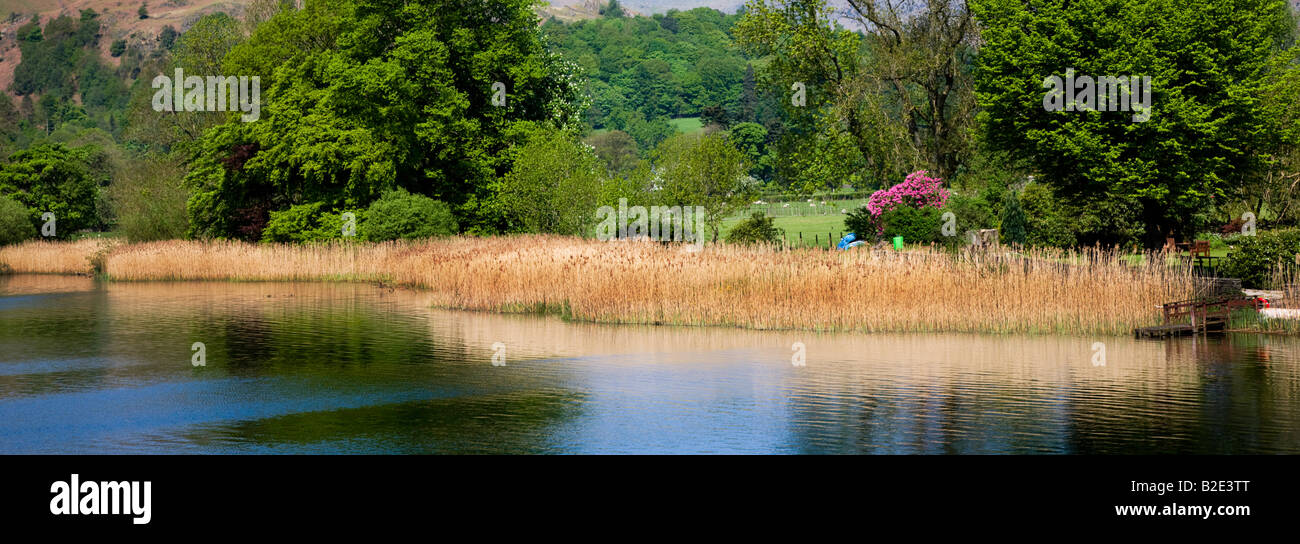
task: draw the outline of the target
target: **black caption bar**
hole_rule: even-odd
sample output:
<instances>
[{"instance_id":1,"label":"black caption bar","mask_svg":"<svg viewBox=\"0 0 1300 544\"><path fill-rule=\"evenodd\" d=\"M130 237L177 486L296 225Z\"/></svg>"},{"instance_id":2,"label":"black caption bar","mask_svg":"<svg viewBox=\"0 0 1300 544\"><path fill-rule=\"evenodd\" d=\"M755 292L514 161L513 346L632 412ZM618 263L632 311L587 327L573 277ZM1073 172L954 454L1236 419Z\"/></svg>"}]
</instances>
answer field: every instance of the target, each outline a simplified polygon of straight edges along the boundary
<instances>
[{"instance_id":1,"label":"black caption bar","mask_svg":"<svg viewBox=\"0 0 1300 544\"><path fill-rule=\"evenodd\" d=\"M344 527L476 527L478 531L540 527L581 530L594 520L622 520L627 523L684 523L687 519L715 525L730 512L744 512L743 519L785 523L962 523L969 527L1019 530L1064 524L1188 529L1245 528L1281 524L1295 512L1294 490L1299 480L1290 457L534 457L82 456L22 457L7 457L11 475L0 499L0 512L7 527L168 535L206 527L217 532L269 527L326 531Z\"/></svg>"}]
</instances>

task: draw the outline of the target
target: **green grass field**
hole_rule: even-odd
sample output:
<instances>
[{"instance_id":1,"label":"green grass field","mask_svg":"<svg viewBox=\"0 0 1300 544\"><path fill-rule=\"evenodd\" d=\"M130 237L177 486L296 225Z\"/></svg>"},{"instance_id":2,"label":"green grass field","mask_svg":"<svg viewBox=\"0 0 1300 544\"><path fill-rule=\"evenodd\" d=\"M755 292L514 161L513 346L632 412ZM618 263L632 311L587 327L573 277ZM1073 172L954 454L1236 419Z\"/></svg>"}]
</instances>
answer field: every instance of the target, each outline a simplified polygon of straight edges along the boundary
<instances>
[{"instance_id":1,"label":"green grass field","mask_svg":"<svg viewBox=\"0 0 1300 544\"><path fill-rule=\"evenodd\" d=\"M687 117L685 118L669 119L669 124L675 128L678 132L689 134L703 130L703 123L699 117Z\"/></svg>"},{"instance_id":2,"label":"green grass field","mask_svg":"<svg viewBox=\"0 0 1300 544\"><path fill-rule=\"evenodd\" d=\"M791 246L797 246L802 232L804 246L810 247L816 245L826 247L828 233L836 243L845 231L843 216L837 210L835 214L810 216L778 217L774 219L774 224L777 228L785 230L786 237ZM723 240L734 226L741 221L740 217L728 218L722 222L720 236Z\"/></svg>"}]
</instances>

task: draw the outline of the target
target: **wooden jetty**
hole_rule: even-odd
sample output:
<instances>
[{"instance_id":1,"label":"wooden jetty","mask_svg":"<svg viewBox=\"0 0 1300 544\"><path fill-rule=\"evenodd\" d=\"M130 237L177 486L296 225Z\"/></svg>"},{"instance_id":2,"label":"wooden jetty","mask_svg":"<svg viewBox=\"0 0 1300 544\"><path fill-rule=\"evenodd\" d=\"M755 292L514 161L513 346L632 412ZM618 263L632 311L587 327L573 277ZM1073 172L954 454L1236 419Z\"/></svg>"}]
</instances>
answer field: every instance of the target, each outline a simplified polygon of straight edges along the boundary
<instances>
[{"instance_id":1,"label":"wooden jetty","mask_svg":"<svg viewBox=\"0 0 1300 544\"><path fill-rule=\"evenodd\" d=\"M1192 300L1173 302L1162 305L1164 317L1164 324L1155 326L1138 328L1133 331L1136 338L1157 338L1222 331L1226 328L1233 310L1243 308L1259 309L1258 299L1251 297L1224 297L1222 298Z\"/></svg>"}]
</instances>

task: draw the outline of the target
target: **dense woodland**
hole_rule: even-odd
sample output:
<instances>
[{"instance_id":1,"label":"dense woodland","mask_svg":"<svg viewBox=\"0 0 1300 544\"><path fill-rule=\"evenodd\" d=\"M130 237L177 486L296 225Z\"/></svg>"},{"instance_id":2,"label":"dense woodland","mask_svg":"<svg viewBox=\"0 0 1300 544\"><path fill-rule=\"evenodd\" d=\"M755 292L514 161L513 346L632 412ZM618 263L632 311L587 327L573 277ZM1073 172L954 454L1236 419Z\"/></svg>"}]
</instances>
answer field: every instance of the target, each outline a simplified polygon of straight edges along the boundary
<instances>
[{"instance_id":1,"label":"dense woodland","mask_svg":"<svg viewBox=\"0 0 1300 544\"><path fill-rule=\"evenodd\" d=\"M359 238L374 240L457 233L478 235L529 232L591 235L597 208L625 198L644 205L705 205L712 228L756 199L892 188L918 169L928 171L945 193L940 205L909 210L891 222L931 224L940 207L957 214L962 228L1002 228L1012 243L1065 247L1095 244L1156 247L1168 236L1184 238L1229 227L1248 211L1264 226L1294 226L1300 218L1295 192L1300 180L1300 82L1295 15L1282 0L970 0L892 1L754 0L732 15L705 8L630 17L612 1L598 18L570 23L539 19L530 0L307 0L299 10L292 1L258 0L239 13L207 15L184 30L168 28L147 44L112 43L118 66L100 56L101 22L91 10L44 21L13 13L22 58L8 94L0 94L0 198L0 213L22 213L30 220L8 239L33 237L46 211L58 216L58 238L108 231L136 241L183 237L298 243L339 238L344 213L360 218ZM1149 122L1136 123L1124 112L1050 112L1041 107L1044 79L1070 69L1089 74L1139 74L1152 76L1156 90ZM243 123L236 112L155 112L151 79L179 67L189 74L256 76L261 80L261 118ZM507 90L504 107L491 103L497 82Z\"/></svg>"}]
</instances>

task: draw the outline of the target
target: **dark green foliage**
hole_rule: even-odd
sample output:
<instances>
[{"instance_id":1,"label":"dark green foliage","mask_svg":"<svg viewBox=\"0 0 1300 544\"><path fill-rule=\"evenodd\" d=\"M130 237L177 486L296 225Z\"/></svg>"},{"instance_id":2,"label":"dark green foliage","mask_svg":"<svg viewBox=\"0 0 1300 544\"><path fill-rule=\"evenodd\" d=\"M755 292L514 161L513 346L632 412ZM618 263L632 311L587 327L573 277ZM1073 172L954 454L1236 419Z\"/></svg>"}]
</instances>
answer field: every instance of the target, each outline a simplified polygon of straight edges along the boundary
<instances>
[{"instance_id":1,"label":"dark green foliage","mask_svg":"<svg viewBox=\"0 0 1300 544\"><path fill-rule=\"evenodd\" d=\"M617 0L610 0L610 2L605 6L599 9L599 14L608 18L620 18L624 16L624 13Z\"/></svg>"},{"instance_id":2,"label":"dark green foliage","mask_svg":"<svg viewBox=\"0 0 1300 544\"><path fill-rule=\"evenodd\" d=\"M108 119L125 107L128 94L125 84L115 71L103 63L96 48L101 24L95 11L84 10L78 20L66 15L51 19L43 30L34 22L24 26L18 33L25 38L19 44L23 58L14 70L11 91L23 96L25 108L32 95L40 95L39 103L34 105L32 115L28 116L39 135L51 134L66 123L74 123L77 127L110 129Z\"/></svg>"},{"instance_id":3,"label":"dark green foliage","mask_svg":"<svg viewBox=\"0 0 1300 544\"><path fill-rule=\"evenodd\" d=\"M1025 214L1018 197L1014 191L1008 191L1004 199L1001 217L1000 235L1003 243L1019 246L1027 244L1027 228Z\"/></svg>"},{"instance_id":4,"label":"dark green foliage","mask_svg":"<svg viewBox=\"0 0 1300 544\"><path fill-rule=\"evenodd\" d=\"M1263 289L1281 287L1274 284L1274 275L1279 272L1289 272L1293 274L1297 270L1295 254L1300 253L1300 229L1281 230L1260 231L1254 236L1240 236L1235 243L1236 248L1223 263L1219 275L1241 279L1244 288Z\"/></svg>"},{"instance_id":5,"label":"dark green foliage","mask_svg":"<svg viewBox=\"0 0 1300 544\"><path fill-rule=\"evenodd\" d=\"M0 196L0 246L17 243L37 236L37 231L32 222L29 211L19 202L4 196Z\"/></svg>"},{"instance_id":6,"label":"dark green foliage","mask_svg":"<svg viewBox=\"0 0 1300 544\"><path fill-rule=\"evenodd\" d=\"M363 230L368 241L385 241L401 239L417 239L453 235L458 232L458 225L450 209L445 203L417 194L412 194L400 189L386 192L370 206L365 215L366 219Z\"/></svg>"},{"instance_id":7,"label":"dark green foliage","mask_svg":"<svg viewBox=\"0 0 1300 544\"><path fill-rule=\"evenodd\" d=\"M854 233L858 239L865 240L874 239L878 237L877 227L876 226L877 222L865 206L861 206L857 208L849 211L845 218L845 228L847 232Z\"/></svg>"},{"instance_id":8,"label":"dark green foliage","mask_svg":"<svg viewBox=\"0 0 1300 544\"><path fill-rule=\"evenodd\" d=\"M729 232L726 238L727 243L738 244L770 244L779 242L783 233L782 229L777 229L774 225L774 219L766 216L761 212L754 212L750 218L741 221Z\"/></svg>"},{"instance_id":9,"label":"dark green foliage","mask_svg":"<svg viewBox=\"0 0 1300 544\"><path fill-rule=\"evenodd\" d=\"M549 22L542 27L551 41L590 78L591 107L584 113L586 122L596 129L609 128L628 131L646 152L666 137L658 134L640 134L636 124L654 125L656 130L666 126L666 119L700 116L707 106L740 121L754 121L742 115L741 94L747 60L731 44L729 33L739 17L706 8L698 8L687 11L670 10L664 15L628 17L611 16L606 8L606 17L567 24Z\"/></svg>"},{"instance_id":10,"label":"dark green foliage","mask_svg":"<svg viewBox=\"0 0 1300 544\"><path fill-rule=\"evenodd\" d=\"M890 239L901 235L906 243L927 243L939 241L941 237L942 215L943 211L937 208L927 207L916 208L909 206L900 206L882 214L882 220L885 226L884 239Z\"/></svg>"},{"instance_id":11,"label":"dark green foliage","mask_svg":"<svg viewBox=\"0 0 1300 544\"><path fill-rule=\"evenodd\" d=\"M1052 193L1051 188L1040 183L1029 183L1018 197L1025 216L1027 244L1031 246L1070 247L1076 244L1074 232L1077 227L1076 222L1077 216L1069 213Z\"/></svg>"},{"instance_id":12,"label":"dark green foliage","mask_svg":"<svg viewBox=\"0 0 1300 544\"><path fill-rule=\"evenodd\" d=\"M60 144L43 143L14 154L0 168L0 196L8 196L27 207L32 225L40 224L40 216L47 211L55 214L58 238L65 239L80 229L97 229L103 227L96 212L100 185L107 182L107 172L103 169L101 152L93 147L68 148Z\"/></svg>"},{"instance_id":13,"label":"dark green foliage","mask_svg":"<svg viewBox=\"0 0 1300 544\"><path fill-rule=\"evenodd\" d=\"M147 3L143 3L137 10L138 18L143 20L149 18L147 7Z\"/></svg>"},{"instance_id":14,"label":"dark green foliage","mask_svg":"<svg viewBox=\"0 0 1300 544\"><path fill-rule=\"evenodd\" d=\"M968 196L958 193L952 193L946 202L942 211L951 212L955 215L956 236L964 240L966 231L996 228L998 221L997 215L993 207L987 200L980 196Z\"/></svg>"},{"instance_id":15,"label":"dark green foliage","mask_svg":"<svg viewBox=\"0 0 1300 544\"><path fill-rule=\"evenodd\" d=\"M110 53L112 57L120 57L126 50L126 42L124 39L120 39L113 42L110 47Z\"/></svg>"},{"instance_id":16,"label":"dark green foliage","mask_svg":"<svg viewBox=\"0 0 1300 544\"><path fill-rule=\"evenodd\" d=\"M732 126L729 132L729 136L734 145L746 154L752 167L750 173L755 178L766 181L771 179L773 172L772 166L774 159L768 155L767 143L768 131L761 125L751 122L743 122Z\"/></svg>"},{"instance_id":17,"label":"dark green foliage","mask_svg":"<svg viewBox=\"0 0 1300 544\"><path fill-rule=\"evenodd\" d=\"M1275 131L1264 130L1271 116L1261 102L1270 57L1279 51L1278 14L1287 7L1281 0L1046 0L1029 7L1021 0L978 0L970 3L982 26L976 87L986 142L1029 161L1057 191L1074 209L1096 211L1116 202L1138 216L1118 218L1119 224L1105 225L1116 206L1096 215L1097 224L1080 224L1086 232L1079 243L1125 244L1133 226L1149 247L1159 246L1169 231L1194 232L1208 224L1207 210L1215 197L1231 194L1242 180L1259 176L1268 159L1265 155ZM1066 78L1068 68L1080 76L1150 76L1153 90L1149 121L1134 120L1135 111L1049 111L1045 104L1048 77Z\"/></svg>"},{"instance_id":18,"label":"dark green foliage","mask_svg":"<svg viewBox=\"0 0 1300 544\"><path fill-rule=\"evenodd\" d=\"M163 48L170 50L174 45L179 34L171 25L167 25L160 31L159 40Z\"/></svg>"}]
</instances>

